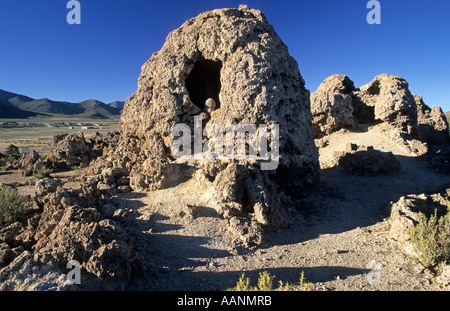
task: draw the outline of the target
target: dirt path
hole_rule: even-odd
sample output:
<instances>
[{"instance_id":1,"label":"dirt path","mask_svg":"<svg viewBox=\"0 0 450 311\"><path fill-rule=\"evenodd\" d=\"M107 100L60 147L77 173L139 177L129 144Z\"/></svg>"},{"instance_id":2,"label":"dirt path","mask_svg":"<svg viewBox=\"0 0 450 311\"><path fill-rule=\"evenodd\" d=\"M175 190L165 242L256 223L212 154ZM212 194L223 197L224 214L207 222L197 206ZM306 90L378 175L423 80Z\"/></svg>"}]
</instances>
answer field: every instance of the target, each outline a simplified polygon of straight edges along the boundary
<instances>
[{"instance_id":1,"label":"dirt path","mask_svg":"<svg viewBox=\"0 0 450 311\"><path fill-rule=\"evenodd\" d=\"M217 216L208 199L207 191L192 180L173 187L148 193L133 193L122 197L122 208L129 210L127 221L137 241L137 247L149 269L144 278L132 289L159 290L222 290L233 287L243 271L255 282L259 272L266 270L276 276L276 281L296 283L303 270L308 281L313 282L313 290L440 290L439 286L425 273L420 273L414 260L406 257L389 237L388 209L390 201L396 201L404 194L430 192L450 182L450 177L431 170L416 158L408 157L403 145L387 144L381 133L376 132L351 133L345 140L367 145L373 145L377 150L382 145L384 151L393 151L398 157L402 165L401 171L396 174L382 176L355 176L334 168L323 169L320 186L303 201L302 211L292 211L293 223L289 228L268 232L264 245L250 249L237 249L232 246L233 238L227 230L223 219ZM345 149L340 136L330 137L329 147L321 149L321 159L328 157L331 151ZM190 217L190 206L197 206L197 217Z\"/></svg>"},{"instance_id":2,"label":"dirt path","mask_svg":"<svg viewBox=\"0 0 450 311\"><path fill-rule=\"evenodd\" d=\"M322 163L321 182L309 196L299 202L301 208L290 211L292 223L287 229L268 231L263 245L249 249L235 248L234 237L228 230L224 220L218 216L207 190L193 178L183 183L152 192L121 194L113 203L125 211L123 223L134 237L136 250L142 256L147 269L142 277L128 290L224 290L233 286L244 271L255 284L259 273L265 270L276 276L275 281L297 283L302 271L314 290L442 290L431 277L420 270L414 260L405 256L394 241L389 238L389 203L407 194L433 192L442 186L450 184L450 176L441 174L428 168L419 158L409 157L409 152L404 145L387 140L381 131L375 129L370 131L336 133L328 137L328 145L320 150L320 158ZM335 167L331 168L326 165L334 151L344 150L348 141L363 145L372 145L377 150L392 151L401 163L401 171L395 174L374 176L355 176ZM1 172L0 181L6 183L19 183L19 193L33 195L34 187L33 177L23 178L12 172ZM65 187L71 187L71 178L80 175L80 170L53 174L65 182Z\"/></svg>"}]
</instances>

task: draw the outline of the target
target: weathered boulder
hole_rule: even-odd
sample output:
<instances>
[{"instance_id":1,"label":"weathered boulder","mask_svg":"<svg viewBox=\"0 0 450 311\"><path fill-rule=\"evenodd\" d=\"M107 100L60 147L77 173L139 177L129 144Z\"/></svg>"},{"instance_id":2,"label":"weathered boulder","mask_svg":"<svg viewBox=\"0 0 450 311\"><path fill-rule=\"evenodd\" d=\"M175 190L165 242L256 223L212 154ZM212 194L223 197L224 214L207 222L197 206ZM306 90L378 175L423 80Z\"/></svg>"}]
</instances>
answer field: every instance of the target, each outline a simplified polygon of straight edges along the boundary
<instances>
[{"instance_id":1,"label":"weathered boulder","mask_svg":"<svg viewBox=\"0 0 450 311\"><path fill-rule=\"evenodd\" d=\"M290 222L283 208L285 206L293 205L288 196L279 192L275 185L268 179L267 175L261 173L261 171L250 165L245 166L234 163L215 162L217 169L213 169L214 164L209 164L206 169L200 171L211 183L212 194L216 203L215 207L219 215L223 216L228 222L230 231L236 234L244 245L259 244L263 241L262 234L264 226L275 227L277 228L284 227Z\"/></svg>"},{"instance_id":2,"label":"weathered boulder","mask_svg":"<svg viewBox=\"0 0 450 311\"><path fill-rule=\"evenodd\" d=\"M46 162L50 164L55 167L62 168L69 168L73 166L87 165L90 160L90 149L85 139L84 134L82 132L75 134L69 134L55 135L53 139L53 148L51 152L47 155Z\"/></svg>"},{"instance_id":3,"label":"weathered boulder","mask_svg":"<svg viewBox=\"0 0 450 311\"><path fill-rule=\"evenodd\" d=\"M386 122L399 129L402 135L406 137L417 135L417 107L414 97L409 90L409 84L401 77L389 75L384 73L375 77L371 82L361 87L358 91L354 92L354 96L358 98L365 106L374 107L374 119L379 121Z\"/></svg>"},{"instance_id":4,"label":"weathered boulder","mask_svg":"<svg viewBox=\"0 0 450 311\"><path fill-rule=\"evenodd\" d=\"M20 155L19 147L16 146L12 144L9 144L5 149L6 155L9 156L19 157Z\"/></svg>"},{"instance_id":5,"label":"weathered boulder","mask_svg":"<svg viewBox=\"0 0 450 311\"><path fill-rule=\"evenodd\" d=\"M444 263L443 265L441 274L437 277L437 281L444 286L449 286L450 284L450 265Z\"/></svg>"},{"instance_id":6,"label":"weathered boulder","mask_svg":"<svg viewBox=\"0 0 450 311\"><path fill-rule=\"evenodd\" d=\"M206 99L213 98L217 106L211 115L203 114L204 122L224 127L230 124L279 124L281 138L279 149L282 159L275 175L289 172L291 184L313 183L317 179L318 171L317 152L312 139L311 116L309 106L309 96L295 61L262 12L242 6L238 9L222 9L200 14L169 34L164 45L142 68L138 90L126 102L120 123L121 140L118 152L129 159L131 170L130 174L131 186L135 189L154 189L164 186L164 176L170 174L170 149L173 141L172 128L177 123L194 124L193 116L202 114ZM212 78L205 82L205 77Z\"/></svg>"},{"instance_id":7,"label":"weathered boulder","mask_svg":"<svg viewBox=\"0 0 450 311\"><path fill-rule=\"evenodd\" d=\"M9 289L70 289L62 272L69 261L74 260L80 262L84 281L80 288L85 289L95 288L114 289L122 289L142 267L141 260L133 248L133 240L126 230L116 221L109 219L112 212L107 204L102 204L96 184L83 181L80 185L80 189L66 190L61 182L56 179L45 178L36 182L36 202L40 210L29 216L26 223L17 222L0 229L0 269L0 288ZM23 279L23 272L31 270L30 275L42 275L42 279L36 280ZM28 268L18 266L19 262ZM50 275L46 273L52 271Z\"/></svg>"},{"instance_id":8,"label":"weathered boulder","mask_svg":"<svg viewBox=\"0 0 450 311\"><path fill-rule=\"evenodd\" d=\"M23 176L30 176L44 166L44 164L41 160L39 153L34 150L31 150L33 151L23 154L22 155L17 164L18 168L23 170L22 173Z\"/></svg>"},{"instance_id":9,"label":"weathered boulder","mask_svg":"<svg viewBox=\"0 0 450 311\"><path fill-rule=\"evenodd\" d=\"M363 128L381 123L388 137L410 146L411 152L417 155L422 155L428 152L428 145L445 145L450 142L449 125L441 108L437 107L430 108L424 102L422 97L415 95L410 92L408 83L401 77L390 75L384 73L375 77L371 82L359 88L355 88L353 83L346 75L333 75L325 79L315 92L311 94L311 108L316 142L320 145L322 137L345 128L350 130L358 128Z\"/></svg>"},{"instance_id":10,"label":"weathered boulder","mask_svg":"<svg viewBox=\"0 0 450 311\"><path fill-rule=\"evenodd\" d=\"M399 243L400 247L409 255L417 256L418 255L411 242L408 233L409 230L419 223L421 213L428 218L437 211L438 218L446 213L447 213L447 202L446 198L450 193L450 188L437 193L431 194L423 194L415 195L413 194L401 197L397 202L391 203L390 224L390 236Z\"/></svg>"},{"instance_id":11,"label":"weathered boulder","mask_svg":"<svg viewBox=\"0 0 450 311\"><path fill-rule=\"evenodd\" d=\"M430 144L441 145L448 144L446 143L450 142L449 125L447 119L445 115L440 107L435 107L431 108L425 104L422 97L416 95L414 96L417 107L419 132L418 137L419 139Z\"/></svg>"},{"instance_id":12,"label":"weathered boulder","mask_svg":"<svg viewBox=\"0 0 450 311\"><path fill-rule=\"evenodd\" d=\"M172 130L177 123L187 124L193 134L195 122L194 117L201 116L202 126L216 125L224 132L228 125L266 125L268 129L274 124L279 124L279 166L269 171L261 171L262 159L222 159L225 164L214 168L220 181L221 171L227 168L232 171L230 163L235 163L234 170L239 178L227 179L229 193L225 194L228 203L251 202L248 211L263 210L257 221L265 225L273 225L270 219L278 218L266 215L266 208L257 206L260 198L267 196L266 202L271 201L276 183L280 192L291 190L291 194L300 194L302 189L317 182L319 173L318 153L313 140L309 95L299 71L297 62L289 55L288 50L262 12L241 5L238 9L220 9L200 14L169 34L163 47L144 64L139 78L138 89L126 102L120 121L121 138L113 160L129 171L130 187L139 191L156 189L167 186L169 182L186 177L183 173L192 169L201 170L213 160L204 158L174 159L171 153L173 141ZM242 190L242 184L252 193L236 193ZM219 137L207 135L211 143ZM263 194L259 197L253 191ZM240 174L241 168L246 173Z\"/></svg>"},{"instance_id":13,"label":"weathered boulder","mask_svg":"<svg viewBox=\"0 0 450 311\"><path fill-rule=\"evenodd\" d=\"M46 195L47 194L54 193L57 189L58 187L62 186L62 182L61 181L57 179L48 178L44 178L39 180L35 183L35 192L37 196L38 197L42 197Z\"/></svg>"},{"instance_id":14,"label":"weathered boulder","mask_svg":"<svg viewBox=\"0 0 450 311\"><path fill-rule=\"evenodd\" d=\"M371 175L393 173L399 171L401 166L400 163L393 153L376 150L371 146L359 146L350 142L347 146L345 151L339 152L335 152L334 157L337 165L341 168L357 175Z\"/></svg>"},{"instance_id":15,"label":"weathered boulder","mask_svg":"<svg viewBox=\"0 0 450 311\"><path fill-rule=\"evenodd\" d=\"M334 75L325 79L315 92L311 94L311 110L313 119L314 133L315 138L319 138L324 135L326 135L343 128L353 128L357 125L354 115L354 110L351 93L355 90L354 83L346 75Z\"/></svg>"},{"instance_id":16,"label":"weathered boulder","mask_svg":"<svg viewBox=\"0 0 450 311\"><path fill-rule=\"evenodd\" d=\"M66 273L68 272L53 265L51 261L49 262L48 256L37 253L33 254L29 251L23 251L7 266L1 269L0 270L0 291L59 291L76 290L76 285L72 285L67 279Z\"/></svg>"},{"instance_id":17,"label":"weathered boulder","mask_svg":"<svg viewBox=\"0 0 450 311\"><path fill-rule=\"evenodd\" d=\"M49 154L48 154L45 162L50 165L57 168L70 168L74 166L86 167L94 160L102 155L105 147L112 150L116 147L119 136L119 132L111 132L103 135L96 132L90 139L86 139L82 131L81 133L69 134L55 135L53 139L53 147Z\"/></svg>"}]
</instances>

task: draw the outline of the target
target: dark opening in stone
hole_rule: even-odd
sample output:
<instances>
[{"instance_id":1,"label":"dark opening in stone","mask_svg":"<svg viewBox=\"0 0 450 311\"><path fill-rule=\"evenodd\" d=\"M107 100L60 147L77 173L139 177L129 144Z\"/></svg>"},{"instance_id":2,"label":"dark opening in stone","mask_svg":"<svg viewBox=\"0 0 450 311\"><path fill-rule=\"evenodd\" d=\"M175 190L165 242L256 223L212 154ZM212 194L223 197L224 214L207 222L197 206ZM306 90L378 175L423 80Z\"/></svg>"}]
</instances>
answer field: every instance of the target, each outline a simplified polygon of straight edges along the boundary
<instances>
[{"instance_id":1,"label":"dark opening in stone","mask_svg":"<svg viewBox=\"0 0 450 311\"><path fill-rule=\"evenodd\" d=\"M205 102L208 98L212 98L216 103L216 109L220 108L219 94L221 89L220 74L222 64L221 60L216 62L211 60L201 59L195 63L193 69L186 79L186 85L191 101L198 107L204 111L205 106Z\"/></svg>"},{"instance_id":2,"label":"dark opening in stone","mask_svg":"<svg viewBox=\"0 0 450 311\"><path fill-rule=\"evenodd\" d=\"M379 95L380 93L380 85L379 81L377 81L367 89L367 93L370 95Z\"/></svg>"},{"instance_id":3,"label":"dark opening in stone","mask_svg":"<svg viewBox=\"0 0 450 311\"><path fill-rule=\"evenodd\" d=\"M380 121L375 119L375 110L374 112L375 107L373 106L368 106L357 97L353 97L353 101L354 111L353 115L359 124L370 124L370 125L379 123Z\"/></svg>"}]
</instances>

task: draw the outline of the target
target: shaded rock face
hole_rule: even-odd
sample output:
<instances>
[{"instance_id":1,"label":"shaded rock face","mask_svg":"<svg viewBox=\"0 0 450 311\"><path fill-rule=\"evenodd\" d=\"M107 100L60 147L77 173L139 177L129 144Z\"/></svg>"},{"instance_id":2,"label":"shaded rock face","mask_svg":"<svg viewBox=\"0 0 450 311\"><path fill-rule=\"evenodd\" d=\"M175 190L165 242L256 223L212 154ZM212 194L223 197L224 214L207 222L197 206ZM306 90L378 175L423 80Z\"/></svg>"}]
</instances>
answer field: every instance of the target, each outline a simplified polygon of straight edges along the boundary
<instances>
[{"instance_id":1,"label":"shaded rock face","mask_svg":"<svg viewBox=\"0 0 450 311\"><path fill-rule=\"evenodd\" d=\"M345 151L335 153L335 157L340 167L354 174L361 175L372 175L394 173L399 171L401 167L401 164L392 152L383 152L375 149L371 146L360 146L350 143L347 146Z\"/></svg>"},{"instance_id":2,"label":"shaded rock face","mask_svg":"<svg viewBox=\"0 0 450 311\"><path fill-rule=\"evenodd\" d=\"M241 5L238 9L221 9L200 14L169 34L163 47L144 64L139 78L138 89L126 102L120 121L121 139L115 155L117 162L130 172L129 177L131 189L141 191L157 189L166 186L168 182L182 176L189 166L201 170L210 160L185 161L173 160L170 149L174 140L171 131L177 123L188 124L193 134L194 116L201 116L203 128L208 124L218 125L225 131L225 125L278 124L280 137L279 144L280 163L275 171L261 171L259 161L239 160L225 160L223 165L216 166L214 176L220 176L223 169L251 171L258 170L257 174L245 174L231 182L231 190L239 183L252 184L244 180L251 179L262 187L258 189L270 198L273 194L271 189L274 182L282 189L294 189L297 194L304 186L314 184L318 179L319 166L317 150L313 141L309 96L295 60L289 55L288 50L262 12ZM242 200L252 202L251 196Z\"/></svg>"},{"instance_id":3,"label":"shaded rock face","mask_svg":"<svg viewBox=\"0 0 450 311\"><path fill-rule=\"evenodd\" d=\"M47 155L47 162L52 163L53 166L62 168L69 167L83 163L89 163L90 151L84 136L81 132L78 134L68 134L58 135L54 136L53 143L53 148L51 152Z\"/></svg>"},{"instance_id":4,"label":"shaded rock face","mask_svg":"<svg viewBox=\"0 0 450 311\"><path fill-rule=\"evenodd\" d=\"M419 135L419 139L434 144L441 145L446 144L449 140L449 125L445 116L445 115L440 107L435 107L431 108L427 106L424 102L422 96L414 96L417 107L418 117Z\"/></svg>"}]
</instances>

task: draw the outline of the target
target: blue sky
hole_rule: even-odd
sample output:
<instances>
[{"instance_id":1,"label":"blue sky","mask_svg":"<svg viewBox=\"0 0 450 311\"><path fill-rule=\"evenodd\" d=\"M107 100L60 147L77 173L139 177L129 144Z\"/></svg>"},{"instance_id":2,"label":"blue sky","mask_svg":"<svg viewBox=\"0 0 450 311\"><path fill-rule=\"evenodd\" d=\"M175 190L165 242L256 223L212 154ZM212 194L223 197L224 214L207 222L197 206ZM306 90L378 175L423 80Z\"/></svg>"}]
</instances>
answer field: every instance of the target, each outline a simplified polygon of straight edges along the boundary
<instances>
[{"instance_id":1,"label":"blue sky","mask_svg":"<svg viewBox=\"0 0 450 311\"><path fill-rule=\"evenodd\" d=\"M445 112L450 110L450 1L442 0L425 1L411 0L381 0L381 25L369 25L366 21L368 0L265 1L261 0L235 1L213 1L81 0L81 25L68 25L65 18L69 11L66 0L0 0L0 88L35 98L47 98L77 102L93 98L107 103L117 100L126 100L137 88L137 81L142 64L161 48L168 33L199 13L216 8L235 7L242 3L263 11L298 63L307 87L312 93L327 76L338 73L348 75L358 87L371 81L373 77L384 72L401 76L409 82L411 92L423 96L428 106L442 106Z\"/></svg>"}]
</instances>

